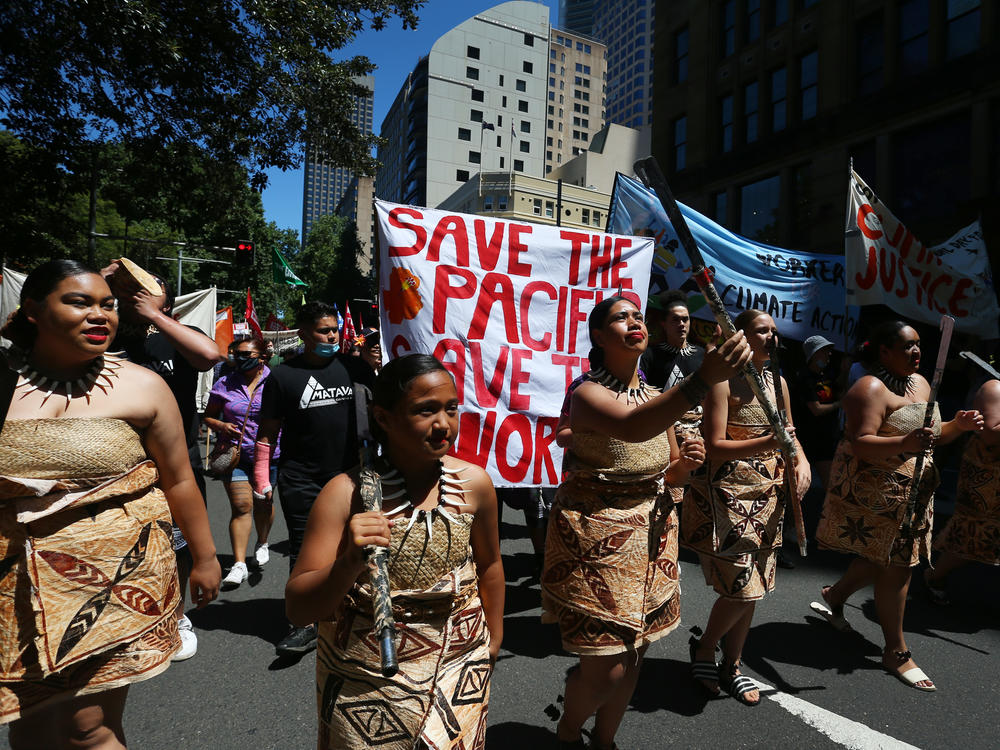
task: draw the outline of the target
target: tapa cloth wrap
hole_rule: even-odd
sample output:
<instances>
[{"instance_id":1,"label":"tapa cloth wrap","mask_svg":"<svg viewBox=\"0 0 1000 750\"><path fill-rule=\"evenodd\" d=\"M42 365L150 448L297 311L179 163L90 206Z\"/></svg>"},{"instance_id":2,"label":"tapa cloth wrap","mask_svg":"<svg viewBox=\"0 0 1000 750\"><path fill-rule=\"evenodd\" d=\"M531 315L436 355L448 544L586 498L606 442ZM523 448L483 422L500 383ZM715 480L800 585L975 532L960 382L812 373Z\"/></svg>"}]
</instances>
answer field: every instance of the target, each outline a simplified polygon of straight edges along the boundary
<instances>
[{"instance_id":1,"label":"tapa cloth wrap","mask_svg":"<svg viewBox=\"0 0 1000 750\"><path fill-rule=\"evenodd\" d=\"M680 623L680 601L676 509L662 477L670 461L668 436L665 432L641 443L628 443L596 432L575 431L568 465L570 474L557 491L549 521L542 578L543 622L558 622L564 649L579 655L615 654L634 650L666 635Z\"/></svg>"},{"instance_id":2,"label":"tapa cloth wrap","mask_svg":"<svg viewBox=\"0 0 1000 750\"><path fill-rule=\"evenodd\" d=\"M0 434L0 720L6 723L42 706L69 697L113 689L154 676L169 666L169 658L179 645L174 609L179 593L168 505L157 485L158 473L146 456L139 434L126 422L115 419L53 419L8 420Z\"/></svg>"},{"instance_id":3,"label":"tapa cloth wrap","mask_svg":"<svg viewBox=\"0 0 1000 750\"><path fill-rule=\"evenodd\" d=\"M410 750L414 748L478 750L484 749L490 685L489 633L478 592L478 581L469 543L472 514L442 516L437 509L426 516L415 511L416 522L409 528L402 518L393 526L389 558L389 577L397 635L398 674L388 679L380 673L380 652L373 630L371 586L365 573L353 587L332 621L320 622L317 655L317 694L321 748L356 750ZM431 534L426 529L425 518L431 519Z\"/></svg>"},{"instance_id":4,"label":"tapa cloth wrap","mask_svg":"<svg viewBox=\"0 0 1000 750\"><path fill-rule=\"evenodd\" d=\"M969 440L963 455L959 473L957 500L954 514L943 530L934 540L934 549L941 551L949 551L963 558L992 565L1000 565L1000 443L989 445L979 434L974 434Z\"/></svg>"},{"instance_id":5,"label":"tapa cloth wrap","mask_svg":"<svg viewBox=\"0 0 1000 750\"><path fill-rule=\"evenodd\" d=\"M821 547L858 555L879 565L917 566L921 557L929 559L933 514L933 493L939 482L938 472L930 452L925 458L919 482L917 506L924 509L920 517L913 520L911 539L903 538L900 533L908 505L917 456L898 454L886 459L864 460L856 457L848 439L842 439L838 445L830 475L829 486L816 536ZM900 437L923 425L926 403L911 403L890 413L877 432L879 436ZM940 436L940 414L935 404L933 419L935 436Z\"/></svg>"},{"instance_id":6,"label":"tapa cloth wrap","mask_svg":"<svg viewBox=\"0 0 1000 750\"><path fill-rule=\"evenodd\" d=\"M686 490L682 513L682 544L698 552L706 582L722 597L745 601L759 600L775 586L776 552L782 545L782 525L786 496L784 481L784 460L779 450L774 449L736 460L721 462L706 461L704 470L694 476ZM763 408L755 401L730 411L725 434L729 440L747 440L770 434L771 428Z\"/></svg>"}]
</instances>

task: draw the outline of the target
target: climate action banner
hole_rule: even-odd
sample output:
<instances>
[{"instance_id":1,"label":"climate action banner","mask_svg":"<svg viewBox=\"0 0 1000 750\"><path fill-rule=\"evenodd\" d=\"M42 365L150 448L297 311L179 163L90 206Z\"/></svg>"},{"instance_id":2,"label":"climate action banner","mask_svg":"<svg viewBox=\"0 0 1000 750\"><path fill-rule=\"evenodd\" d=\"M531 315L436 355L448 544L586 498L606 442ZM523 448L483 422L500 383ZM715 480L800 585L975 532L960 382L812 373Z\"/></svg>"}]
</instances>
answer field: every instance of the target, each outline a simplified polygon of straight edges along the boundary
<instances>
[{"instance_id":1,"label":"climate action banner","mask_svg":"<svg viewBox=\"0 0 1000 750\"><path fill-rule=\"evenodd\" d=\"M556 425L567 385L588 368L589 337L587 318L595 303L619 290L645 308L653 248L652 240L475 216L377 201L382 342L389 359L411 352L430 353L442 361L455 378L460 404L460 427L455 449L457 456L486 468L497 486L554 486L560 481L562 450L555 443Z\"/></svg>"},{"instance_id":2,"label":"climate action banner","mask_svg":"<svg viewBox=\"0 0 1000 750\"><path fill-rule=\"evenodd\" d=\"M998 338L998 306L982 232L978 222L966 227L940 245L927 248L894 216L857 174L852 171L849 187L849 209L845 234L845 251L848 271L847 298L851 305L884 304L907 319L937 325L942 315L947 314L955 318L957 330L987 338Z\"/></svg>"},{"instance_id":3,"label":"climate action banner","mask_svg":"<svg viewBox=\"0 0 1000 750\"><path fill-rule=\"evenodd\" d=\"M706 265L713 269L716 287L731 316L751 307L771 314L784 338L802 341L814 334L820 334L844 348L845 336L852 337L856 319L845 314L845 260L839 255L808 253L780 248L756 242L735 234L684 204L677 203L702 253ZM619 173L616 178L609 213L608 230L622 234L638 234L654 237L656 246L652 272L655 292L666 288L684 290L697 299L689 300L690 311L698 318L712 319L707 307L698 308L703 301L690 274L691 264L656 195L636 180Z\"/></svg>"}]
</instances>

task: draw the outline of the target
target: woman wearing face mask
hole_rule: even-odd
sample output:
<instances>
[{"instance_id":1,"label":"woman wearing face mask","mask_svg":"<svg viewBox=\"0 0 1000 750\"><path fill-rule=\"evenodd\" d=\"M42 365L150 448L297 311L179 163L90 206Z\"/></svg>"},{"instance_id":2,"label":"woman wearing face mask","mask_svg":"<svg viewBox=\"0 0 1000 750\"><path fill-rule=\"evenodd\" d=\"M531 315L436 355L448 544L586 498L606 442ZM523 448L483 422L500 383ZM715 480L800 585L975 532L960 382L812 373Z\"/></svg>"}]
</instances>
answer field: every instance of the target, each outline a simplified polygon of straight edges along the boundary
<instances>
[{"instance_id":1,"label":"woman wearing face mask","mask_svg":"<svg viewBox=\"0 0 1000 750\"><path fill-rule=\"evenodd\" d=\"M217 381L211 392L204 416L205 425L218 434L217 439L227 448L239 441L239 464L222 479L231 505L230 536L235 562L222 583L223 590L236 588L248 578L246 552L249 540L251 525L255 526L258 538L254 555L257 565L262 566L269 561L268 536L273 522L274 510L270 489L259 498L251 491L250 480L253 471L263 383L271 372L265 363L265 345L260 339L248 339L235 343L232 348L231 370ZM271 485L275 483L277 465L273 463Z\"/></svg>"}]
</instances>

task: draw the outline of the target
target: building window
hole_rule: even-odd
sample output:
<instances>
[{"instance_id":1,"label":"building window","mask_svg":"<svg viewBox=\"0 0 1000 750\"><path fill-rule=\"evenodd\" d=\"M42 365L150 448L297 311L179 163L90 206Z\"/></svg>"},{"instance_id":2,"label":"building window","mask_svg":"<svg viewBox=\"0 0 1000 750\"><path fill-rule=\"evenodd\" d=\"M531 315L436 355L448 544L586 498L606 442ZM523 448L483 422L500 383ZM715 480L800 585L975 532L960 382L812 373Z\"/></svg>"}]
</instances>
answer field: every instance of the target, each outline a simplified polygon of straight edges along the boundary
<instances>
[{"instance_id":1,"label":"building window","mask_svg":"<svg viewBox=\"0 0 1000 750\"><path fill-rule=\"evenodd\" d=\"M524 153L530 153L530 142L525 140L519 140L519 150Z\"/></svg>"},{"instance_id":2,"label":"building window","mask_svg":"<svg viewBox=\"0 0 1000 750\"><path fill-rule=\"evenodd\" d=\"M744 87L744 137L746 143L754 143L758 138L759 116L759 87L757 82L751 82Z\"/></svg>"},{"instance_id":3,"label":"building window","mask_svg":"<svg viewBox=\"0 0 1000 750\"><path fill-rule=\"evenodd\" d=\"M773 0L771 22L774 27L781 25L789 20L789 0Z\"/></svg>"},{"instance_id":4,"label":"building window","mask_svg":"<svg viewBox=\"0 0 1000 750\"><path fill-rule=\"evenodd\" d=\"M520 132L527 133L531 133L531 126L529 121L522 120L520 123Z\"/></svg>"},{"instance_id":5,"label":"building window","mask_svg":"<svg viewBox=\"0 0 1000 750\"><path fill-rule=\"evenodd\" d=\"M520 172L524 172L524 164L522 160L516 159L513 161L514 167L514 171Z\"/></svg>"},{"instance_id":6,"label":"building window","mask_svg":"<svg viewBox=\"0 0 1000 750\"><path fill-rule=\"evenodd\" d=\"M498 77L498 84L501 88L504 84L504 76L505 75L501 74Z\"/></svg>"},{"instance_id":7,"label":"building window","mask_svg":"<svg viewBox=\"0 0 1000 750\"><path fill-rule=\"evenodd\" d=\"M554 218L554 203L551 201L545 201L545 216L550 218Z\"/></svg>"},{"instance_id":8,"label":"building window","mask_svg":"<svg viewBox=\"0 0 1000 750\"><path fill-rule=\"evenodd\" d=\"M463 183L469 180L469 170L456 170L456 180Z\"/></svg>"},{"instance_id":9,"label":"building window","mask_svg":"<svg viewBox=\"0 0 1000 750\"><path fill-rule=\"evenodd\" d=\"M724 226L727 221L727 192L724 190L713 194L714 220L719 224Z\"/></svg>"},{"instance_id":10,"label":"building window","mask_svg":"<svg viewBox=\"0 0 1000 750\"><path fill-rule=\"evenodd\" d=\"M525 100L518 100L518 112L528 112L528 102Z\"/></svg>"},{"instance_id":11,"label":"building window","mask_svg":"<svg viewBox=\"0 0 1000 750\"><path fill-rule=\"evenodd\" d=\"M586 225L589 225L590 221L590 209L586 208L581 208L581 222Z\"/></svg>"},{"instance_id":12,"label":"building window","mask_svg":"<svg viewBox=\"0 0 1000 750\"><path fill-rule=\"evenodd\" d=\"M499 211L503 211L507 210L507 195L500 195L497 200L497 208ZM501 157L501 167L503 167L503 160Z\"/></svg>"},{"instance_id":13,"label":"building window","mask_svg":"<svg viewBox=\"0 0 1000 750\"><path fill-rule=\"evenodd\" d=\"M760 35L761 0L746 0L745 34L747 42L752 42L758 39Z\"/></svg>"},{"instance_id":14,"label":"building window","mask_svg":"<svg viewBox=\"0 0 1000 750\"><path fill-rule=\"evenodd\" d=\"M548 150L545 153L545 157L547 161L551 161L553 157L553 152Z\"/></svg>"},{"instance_id":15,"label":"building window","mask_svg":"<svg viewBox=\"0 0 1000 750\"><path fill-rule=\"evenodd\" d=\"M780 198L780 177L776 175L741 187L739 192L740 206L740 221L739 232L745 237L759 241L773 243L778 241L777 223Z\"/></svg>"},{"instance_id":16,"label":"building window","mask_svg":"<svg viewBox=\"0 0 1000 750\"><path fill-rule=\"evenodd\" d=\"M484 102L484 92L485 91L473 88L471 91L471 98L473 101Z\"/></svg>"},{"instance_id":17,"label":"building window","mask_svg":"<svg viewBox=\"0 0 1000 750\"><path fill-rule=\"evenodd\" d=\"M505 157L501 156L499 159L499 168L504 170L505 166Z\"/></svg>"},{"instance_id":18,"label":"building window","mask_svg":"<svg viewBox=\"0 0 1000 750\"><path fill-rule=\"evenodd\" d=\"M858 93L862 94L873 93L881 88L884 62L884 40L882 16L880 11L858 21L856 37L858 46L857 53Z\"/></svg>"},{"instance_id":19,"label":"building window","mask_svg":"<svg viewBox=\"0 0 1000 750\"><path fill-rule=\"evenodd\" d=\"M674 83L678 84L686 81L688 77L689 37L689 33L688 26L674 33L674 66L673 71Z\"/></svg>"},{"instance_id":20,"label":"building window","mask_svg":"<svg viewBox=\"0 0 1000 750\"><path fill-rule=\"evenodd\" d=\"M724 153L732 150L733 146L733 98L731 94L720 98L721 149Z\"/></svg>"},{"instance_id":21,"label":"building window","mask_svg":"<svg viewBox=\"0 0 1000 750\"><path fill-rule=\"evenodd\" d=\"M522 65L522 69L524 73L529 74L533 74L533 63L528 61L523 61Z\"/></svg>"},{"instance_id":22,"label":"building window","mask_svg":"<svg viewBox=\"0 0 1000 750\"><path fill-rule=\"evenodd\" d=\"M814 51L800 58L800 101L801 105L800 114L803 121L816 117L818 105L818 52Z\"/></svg>"},{"instance_id":23,"label":"building window","mask_svg":"<svg viewBox=\"0 0 1000 750\"><path fill-rule=\"evenodd\" d=\"M502 146L502 139L500 135L496 136L496 145L498 148Z\"/></svg>"},{"instance_id":24,"label":"building window","mask_svg":"<svg viewBox=\"0 0 1000 750\"><path fill-rule=\"evenodd\" d=\"M501 127L503 124L503 116L501 115L497 115L497 121L496 123L497 127Z\"/></svg>"},{"instance_id":25,"label":"building window","mask_svg":"<svg viewBox=\"0 0 1000 750\"><path fill-rule=\"evenodd\" d=\"M927 68L929 60L929 0L904 0L899 7L899 41L900 73L904 76L918 73Z\"/></svg>"},{"instance_id":26,"label":"building window","mask_svg":"<svg viewBox=\"0 0 1000 750\"><path fill-rule=\"evenodd\" d=\"M516 90L520 92L526 92L526 81L521 79L516 79L515 86Z\"/></svg>"},{"instance_id":27,"label":"building window","mask_svg":"<svg viewBox=\"0 0 1000 750\"><path fill-rule=\"evenodd\" d=\"M458 139L465 141L471 141L471 130L466 128L461 128L461 126L458 130Z\"/></svg>"},{"instance_id":28,"label":"building window","mask_svg":"<svg viewBox=\"0 0 1000 750\"><path fill-rule=\"evenodd\" d=\"M771 124L771 132L779 132L785 129L787 122L787 76L785 67L772 71L770 78Z\"/></svg>"},{"instance_id":29,"label":"building window","mask_svg":"<svg viewBox=\"0 0 1000 750\"><path fill-rule=\"evenodd\" d=\"M505 94L503 97L502 95L501 103L502 107L506 107L507 105L507 98Z\"/></svg>"},{"instance_id":30,"label":"building window","mask_svg":"<svg viewBox=\"0 0 1000 750\"><path fill-rule=\"evenodd\" d=\"M679 171L685 168L686 164L686 116L681 116L674 120L673 125L673 165L674 171Z\"/></svg>"},{"instance_id":31,"label":"building window","mask_svg":"<svg viewBox=\"0 0 1000 750\"><path fill-rule=\"evenodd\" d=\"M480 57L480 49L476 47L471 46L467 46L467 57L478 60Z\"/></svg>"},{"instance_id":32,"label":"building window","mask_svg":"<svg viewBox=\"0 0 1000 750\"><path fill-rule=\"evenodd\" d=\"M481 164L481 156L480 152L473 151L469 151L468 156L468 161L472 164Z\"/></svg>"},{"instance_id":33,"label":"building window","mask_svg":"<svg viewBox=\"0 0 1000 750\"><path fill-rule=\"evenodd\" d=\"M485 195L483 198L483 210L492 210L493 206L493 196L489 195Z\"/></svg>"},{"instance_id":34,"label":"building window","mask_svg":"<svg viewBox=\"0 0 1000 750\"><path fill-rule=\"evenodd\" d=\"M524 33L524 42L525 46L533 47L534 40L534 36L529 33Z\"/></svg>"},{"instance_id":35,"label":"building window","mask_svg":"<svg viewBox=\"0 0 1000 750\"><path fill-rule=\"evenodd\" d=\"M483 122L483 113L482 111L474 109L470 111L470 121L475 122Z\"/></svg>"},{"instance_id":36,"label":"building window","mask_svg":"<svg viewBox=\"0 0 1000 750\"><path fill-rule=\"evenodd\" d=\"M736 28L736 4L735 0L725 0L720 7L721 23L721 29L722 31L720 48L722 57L726 57L733 54L735 50Z\"/></svg>"},{"instance_id":37,"label":"building window","mask_svg":"<svg viewBox=\"0 0 1000 750\"><path fill-rule=\"evenodd\" d=\"M977 0L947 0L946 59L952 59L975 51L979 46L980 28L981 2Z\"/></svg>"},{"instance_id":38,"label":"building window","mask_svg":"<svg viewBox=\"0 0 1000 750\"><path fill-rule=\"evenodd\" d=\"M479 70L474 67L468 66L466 72L467 78L474 80L479 80Z\"/></svg>"},{"instance_id":39,"label":"building window","mask_svg":"<svg viewBox=\"0 0 1000 750\"><path fill-rule=\"evenodd\" d=\"M538 216L542 216L542 200L539 198L535 198L533 201L533 214Z\"/></svg>"}]
</instances>

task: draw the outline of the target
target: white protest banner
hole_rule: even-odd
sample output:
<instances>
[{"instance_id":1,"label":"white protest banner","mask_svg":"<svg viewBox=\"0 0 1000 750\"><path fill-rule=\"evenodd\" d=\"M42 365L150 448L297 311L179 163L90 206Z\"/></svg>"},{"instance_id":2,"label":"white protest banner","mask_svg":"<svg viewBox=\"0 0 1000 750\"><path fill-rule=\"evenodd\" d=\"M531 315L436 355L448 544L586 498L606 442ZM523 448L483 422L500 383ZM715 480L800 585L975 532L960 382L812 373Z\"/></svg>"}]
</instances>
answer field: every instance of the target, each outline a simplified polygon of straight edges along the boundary
<instances>
[{"instance_id":1,"label":"white protest banner","mask_svg":"<svg viewBox=\"0 0 1000 750\"><path fill-rule=\"evenodd\" d=\"M965 228L941 245L927 248L894 216L853 170L849 186L849 210L845 235L845 248L847 271L847 300L850 305L884 304L907 319L936 325L944 313L955 317L958 331L988 338L998 338L998 306L988 259L978 222Z\"/></svg>"},{"instance_id":2,"label":"white protest banner","mask_svg":"<svg viewBox=\"0 0 1000 750\"><path fill-rule=\"evenodd\" d=\"M398 205L377 200L382 338L384 352L391 358L413 352L430 353L442 361L455 378L460 405L459 435L454 450L459 457L485 467L497 486L553 486L560 482L562 450L555 443L555 429L565 392L572 380L587 369L590 345L587 318L595 303L619 290L645 308L653 247L652 240Z\"/></svg>"}]
</instances>

